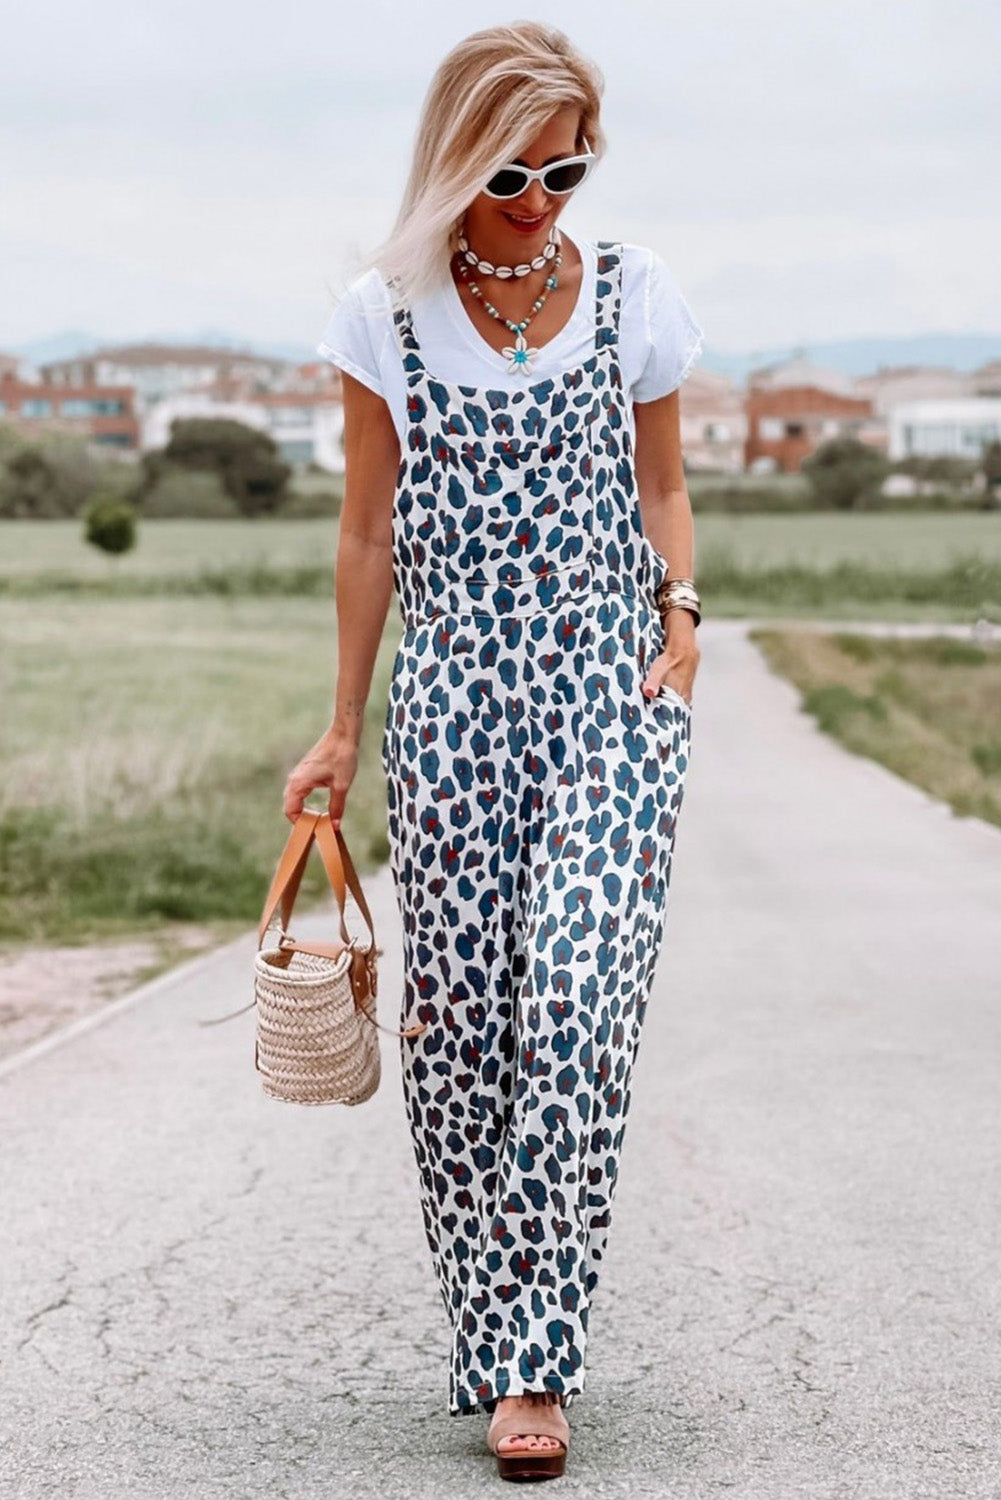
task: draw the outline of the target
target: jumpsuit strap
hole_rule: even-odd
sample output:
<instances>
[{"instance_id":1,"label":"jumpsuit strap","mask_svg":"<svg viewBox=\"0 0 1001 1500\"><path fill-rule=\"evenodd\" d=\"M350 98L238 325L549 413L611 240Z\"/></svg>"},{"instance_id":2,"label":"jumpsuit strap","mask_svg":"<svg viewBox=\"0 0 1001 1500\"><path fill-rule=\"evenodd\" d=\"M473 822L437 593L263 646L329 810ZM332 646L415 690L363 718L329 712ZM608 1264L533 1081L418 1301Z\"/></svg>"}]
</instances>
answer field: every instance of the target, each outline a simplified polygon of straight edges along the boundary
<instances>
[{"instance_id":1,"label":"jumpsuit strap","mask_svg":"<svg viewBox=\"0 0 1001 1500\"><path fill-rule=\"evenodd\" d=\"M412 313L409 304L393 308L393 324L405 372L408 377L417 372L426 373L421 356L420 345L413 327Z\"/></svg>"},{"instance_id":2,"label":"jumpsuit strap","mask_svg":"<svg viewBox=\"0 0 1001 1500\"><path fill-rule=\"evenodd\" d=\"M615 242L601 241L596 244L597 255L596 314L596 352L617 346L621 305L622 266L622 244Z\"/></svg>"}]
</instances>

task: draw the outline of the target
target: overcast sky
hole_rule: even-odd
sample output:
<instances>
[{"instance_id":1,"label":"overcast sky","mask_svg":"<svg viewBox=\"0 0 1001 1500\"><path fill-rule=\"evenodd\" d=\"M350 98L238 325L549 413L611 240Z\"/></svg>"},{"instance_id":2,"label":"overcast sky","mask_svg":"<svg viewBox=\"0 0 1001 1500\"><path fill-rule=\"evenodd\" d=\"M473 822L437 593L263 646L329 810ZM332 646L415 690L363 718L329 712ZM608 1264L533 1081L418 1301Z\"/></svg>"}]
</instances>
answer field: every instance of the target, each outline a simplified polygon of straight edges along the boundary
<instances>
[{"instance_id":1,"label":"overcast sky","mask_svg":"<svg viewBox=\"0 0 1001 1500\"><path fill-rule=\"evenodd\" d=\"M100 0L78 6L34 0L5 12L0 70L0 349L72 328L112 340L216 330L242 338L314 344L356 258L388 231L403 182L421 100L434 67L451 45L474 28L530 16L559 24L604 70L608 155L561 220L569 232L652 245L672 267L714 350L735 351L858 335L1001 331L1001 87L1001 6L994 0L955 5L919 0L760 0L756 4L611 0L479 8L432 0L354 3Z\"/></svg>"}]
</instances>

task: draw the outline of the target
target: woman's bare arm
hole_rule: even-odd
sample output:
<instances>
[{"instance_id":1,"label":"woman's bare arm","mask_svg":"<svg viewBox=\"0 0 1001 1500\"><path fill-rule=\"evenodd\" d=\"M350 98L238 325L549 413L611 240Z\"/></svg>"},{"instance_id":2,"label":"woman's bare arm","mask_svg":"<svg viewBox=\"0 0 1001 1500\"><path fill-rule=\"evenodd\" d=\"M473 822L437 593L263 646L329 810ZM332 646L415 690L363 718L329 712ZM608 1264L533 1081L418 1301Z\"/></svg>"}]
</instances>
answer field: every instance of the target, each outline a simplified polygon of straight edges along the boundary
<instances>
[{"instance_id":1,"label":"woman's bare arm","mask_svg":"<svg viewBox=\"0 0 1001 1500\"><path fill-rule=\"evenodd\" d=\"M320 785L330 787L330 814L335 827L340 825L348 790L356 772L366 705L392 591L392 512L400 455L398 435L386 402L355 378L344 373L345 481L335 572L335 585L338 631L338 667L331 725L289 775L285 791L284 812L291 820L297 817L309 792Z\"/></svg>"},{"instance_id":2,"label":"woman's bare arm","mask_svg":"<svg viewBox=\"0 0 1001 1500\"><path fill-rule=\"evenodd\" d=\"M669 563L669 577L694 577L694 524L682 462L679 389L652 402L634 403L636 475L644 532ZM671 609L667 615L664 651L650 663L643 685L644 692L653 697L663 682L676 689L689 702L700 653L695 639L695 618L685 609Z\"/></svg>"}]
</instances>

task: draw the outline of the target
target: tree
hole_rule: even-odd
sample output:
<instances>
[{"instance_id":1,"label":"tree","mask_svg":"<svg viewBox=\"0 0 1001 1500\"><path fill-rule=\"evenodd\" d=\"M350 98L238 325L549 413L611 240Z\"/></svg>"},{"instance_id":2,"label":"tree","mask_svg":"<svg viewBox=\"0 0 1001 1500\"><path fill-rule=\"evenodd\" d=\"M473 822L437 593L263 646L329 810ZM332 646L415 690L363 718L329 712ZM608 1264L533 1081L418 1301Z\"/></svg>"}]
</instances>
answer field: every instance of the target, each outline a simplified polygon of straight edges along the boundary
<instances>
[{"instance_id":1,"label":"tree","mask_svg":"<svg viewBox=\"0 0 1001 1500\"><path fill-rule=\"evenodd\" d=\"M891 467L887 459L879 451L855 438L846 436L828 440L801 464L801 470L810 484L816 500L821 506L840 509L863 508L878 497L879 488Z\"/></svg>"},{"instance_id":2,"label":"tree","mask_svg":"<svg viewBox=\"0 0 1001 1500\"><path fill-rule=\"evenodd\" d=\"M132 505L115 494L98 493L91 500L84 511L84 533L86 541L111 556L121 555L133 548L136 542L136 511Z\"/></svg>"},{"instance_id":3,"label":"tree","mask_svg":"<svg viewBox=\"0 0 1001 1500\"><path fill-rule=\"evenodd\" d=\"M54 518L78 515L95 491L121 492L132 480L131 467L118 460L102 460L91 452L85 439L73 434L61 432L41 432L28 437L3 423L0 427L0 516L19 518Z\"/></svg>"},{"instance_id":4,"label":"tree","mask_svg":"<svg viewBox=\"0 0 1001 1500\"><path fill-rule=\"evenodd\" d=\"M20 430L12 423L8 421L0 421L0 467L4 467L16 453L26 446L26 440Z\"/></svg>"},{"instance_id":5,"label":"tree","mask_svg":"<svg viewBox=\"0 0 1001 1500\"><path fill-rule=\"evenodd\" d=\"M58 514L55 501L56 477L54 470L38 447L27 444L7 460L3 492L2 514L14 518L33 518Z\"/></svg>"},{"instance_id":6,"label":"tree","mask_svg":"<svg viewBox=\"0 0 1001 1500\"><path fill-rule=\"evenodd\" d=\"M982 468L988 493L996 496L1001 494L1001 442L994 441L984 445L982 460Z\"/></svg>"},{"instance_id":7,"label":"tree","mask_svg":"<svg viewBox=\"0 0 1001 1500\"><path fill-rule=\"evenodd\" d=\"M166 466L216 473L242 513L251 516L278 511L285 499L287 484L293 470L280 459L278 448L270 435L232 419L210 418L177 418L172 422L170 439L163 449L145 456L143 463L145 473L142 494L150 492L161 478Z\"/></svg>"}]
</instances>

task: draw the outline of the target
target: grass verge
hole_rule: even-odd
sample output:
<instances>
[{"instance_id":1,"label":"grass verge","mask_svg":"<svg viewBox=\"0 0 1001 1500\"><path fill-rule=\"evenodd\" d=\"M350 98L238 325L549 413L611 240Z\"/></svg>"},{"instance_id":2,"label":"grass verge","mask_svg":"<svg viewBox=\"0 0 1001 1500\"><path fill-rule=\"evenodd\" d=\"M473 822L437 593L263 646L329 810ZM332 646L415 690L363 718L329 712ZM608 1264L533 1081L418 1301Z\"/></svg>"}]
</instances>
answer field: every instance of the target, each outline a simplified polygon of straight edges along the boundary
<instances>
[{"instance_id":1,"label":"grass verge","mask_svg":"<svg viewBox=\"0 0 1001 1500\"><path fill-rule=\"evenodd\" d=\"M757 627L749 632L772 667L801 690L803 707L815 717L820 727L850 750L870 757L950 805L958 815L973 815L1001 827L1001 646L983 646L950 638L890 639L854 633L827 633Z\"/></svg>"}]
</instances>

